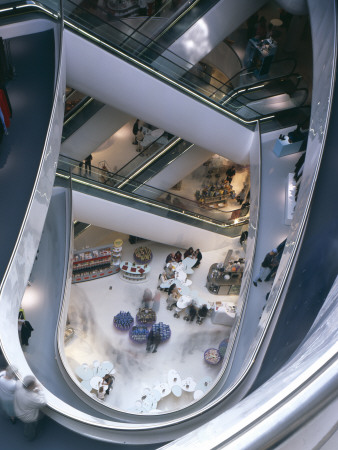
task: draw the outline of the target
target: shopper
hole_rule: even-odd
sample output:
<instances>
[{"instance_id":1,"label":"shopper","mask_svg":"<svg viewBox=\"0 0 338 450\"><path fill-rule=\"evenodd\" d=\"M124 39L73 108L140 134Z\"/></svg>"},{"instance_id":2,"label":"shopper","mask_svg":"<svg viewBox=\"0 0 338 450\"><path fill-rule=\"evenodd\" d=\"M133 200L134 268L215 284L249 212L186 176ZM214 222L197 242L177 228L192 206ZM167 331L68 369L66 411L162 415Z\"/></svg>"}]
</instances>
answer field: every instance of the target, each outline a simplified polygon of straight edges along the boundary
<instances>
[{"instance_id":1,"label":"shopper","mask_svg":"<svg viewBox=\"0 0 338 450\"><path fill-rule=\"evenodd\" d=\"M16 415L24 424L24 434L27 439L33 440L36 436L38 421L43 416L40 410L46 405L46 400L41 388L37 383L36 379L33 375L28 375L23 379L23 383L17 385L14 397L14 410Z\"/></svg>"},{"instance_id":2,"label":"shopper","mask_svg":"<svg viewBox=\"0 0 338 450\"><path fill-rule=\"evenodd\" d=\"M160 292L155 292L153 299L152 309L157 313L159 311L160 307L160 302L161 296Z\"/></svg>"},{"instance_id":3,"label":"shopper","mask_svg":"<svg viewBox=\"0 0 338 450\"><path fill-rule=\"evenodd\" d=\"M161 341L161 337L159 332L156 332L154 333L153 329L151 329L148 335L147 339L147 343L146 350L148 353L152 351L152 353L153 353L157 352L157 348Z\"/></svg>"},{"instance_id":4,"label":"shopper","mask_svg":"<svg viewBox=\"0 0 338 450\"><path fill-rule=\"evenodd\" d=\"M276 248L267 253L261 265L259 273L255 279L253 281L254 286L257 286L257 282L262 282L262 279L266 280L265 279L268 275L270 271L273 267L273 260L274 258L277 254L277 250Z\"/></svg>"},{"instance_id":5,"label":"shopper","mask_svg":"<svg viewBox=\"0 0 338 450\"><path fill-rule=\"evenodd\" d=\"M165 263L166 261L166 265L167 264L171 262L174 262L175 260L175 255L174 253L170 253L166 258Z\"/></svg>"},{"instance_id":6,"label":"shopper","mask_svg":"<svg viewBox=\"0 0 338 450\"><path fill-rule=\"evenodd\" d=\"M200 251L200 249L197 249L194 253L194 255L197 261L196 262L192 267L193 268L198 268L202 259L202 255Z\"/></svg>"},{"instance_id":7,"label":"shopper","mask_svg":"<svg viewBox=\"0 0 338 450\"><path fill-rule=\"evenodd\" d=\"M141 127L138 131L136 137L137 142L138 146L137 151L140 152L141 152L142 148L142 142L144 138L143 128Z\"/></svg>"},{"instance_id":8,"label":"shopper","mask_svg":"<svg viewBox=\"0 0 338 450\"><path fill-rule=\"evenodd\" d=\"M146 308L150 308L153 296L152 291L148 288L147 287L144 291L142 301L142 307Z\"/></svg>"},{"instance_id":9,"label":"shopper","mask_svg":"<svg viewBox=\"0 0 338 450\"><path fill-rule=\"evenodd\" d=\"M21 331L21 344L24 345L28 346L29 344L28 342L31 336L32 331L34 331L34 330L29 321L25 320L22 324Z\"/></svg>"},{"instance_id":10,"label":"shopper","mask_svg":"<svg viewBox=\"0 0 338 450\"><path fill-rule=\"evenodd\" d=\"M190 247L184 254L184 258L191 257L193 255L194 251L192 247Z\"/></svg>"},{"instance_id":11,"label":"shopper","mask_svg":"<svg viewBox=\"0 0 338 450\"><path fill-rule=\"evenodd\" d=\"M5 413L10 419L13 425L16 421L14 409L14 395L16 388L16 381L15 368L8 366L4 371L0 372L0 403L2 408Z\"/></svg>"},{"instance_id":12,"label":"shopper","mask_svg":"<svg viewBox=\"0 0 338 450\"><path fill-rule=\"evenodd\" d=\"M272 267L268 275L266 276L265 281L269 281L276 273L283 253L286 242L286 238L282 243L278 245L277 249L277 253L274 257L271 265Z\"/></svg>"},{"instance_id":13,"label":"shopper","mask_svg":"<svg viewBox=\"0 0 338 450\"><path fill-rule=\"evenodd\" d=\"M137 145L137 141L136 137L139 129L139 119L137 119L134 124L133 127L132 131L134 136L133 145Z\"/></svg>"},{"instance_id":14,"label":"shopper","mask_svg":"<svg viewBox=\"0 0 338 450\"><path fill-rule=\"evenodd\" d=\"M85 158L85 171L86 175L88 170L89 171L89 175L91 175L91 162L93 158L91 154Z\"/></svg>"},{"instance_id":15,"label":"shopper","mask_svg":"<svg viewBox=\"0 0 338 450\"><path fill-rule=\"evenodd\" d=\"M115 378L114 376L110 374L106 374L103 378L103 383L104 389L106 388L105 392L108 396L110 392L110 391L115 380Z\"/></svg>"},{"instance_id":16,"label":"shopper","mask_svg":"<svg viewBox=\"0 0 338 450\"><path fill-rule=\"evenodd\" d=\"M180 263L182 260L182 253L179 251L178 250L175 254L174 259L177 263Z\"/></svg>"}]
</instances>

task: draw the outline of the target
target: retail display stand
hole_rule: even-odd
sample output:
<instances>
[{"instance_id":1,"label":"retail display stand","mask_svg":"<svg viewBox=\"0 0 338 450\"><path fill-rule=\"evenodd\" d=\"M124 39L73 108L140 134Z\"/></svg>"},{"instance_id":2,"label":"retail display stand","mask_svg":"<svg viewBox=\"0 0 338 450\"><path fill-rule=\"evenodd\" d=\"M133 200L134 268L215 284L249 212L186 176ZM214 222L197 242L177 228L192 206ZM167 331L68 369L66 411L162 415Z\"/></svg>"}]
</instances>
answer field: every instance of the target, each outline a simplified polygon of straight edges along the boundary
<instances>
[{"instance_id":1,"label":"retail display stand","mask_svg":"<svg viewBox=\"0 0 338 450\"><path fill-rule=\"evenodd\" d=\"M120 266L114 266L112 262L112 246L103 246L92 248L88 248L74 252L73 267L73 275L72 282L75 283L93 280L99 278L112 275L120 271Z\"/></svg>"},{"instance_id":2,"label":"retail display stand","mask_svg":"<svg viewBox=\"0 0 338 450\"><path fill-rule=\"evenodd\" d=\"M121 261L122 249L123 242L122 239L116 239L114 242L112 249L112 264L115 266L120 266Z\"/></svg>"}]
</instances>

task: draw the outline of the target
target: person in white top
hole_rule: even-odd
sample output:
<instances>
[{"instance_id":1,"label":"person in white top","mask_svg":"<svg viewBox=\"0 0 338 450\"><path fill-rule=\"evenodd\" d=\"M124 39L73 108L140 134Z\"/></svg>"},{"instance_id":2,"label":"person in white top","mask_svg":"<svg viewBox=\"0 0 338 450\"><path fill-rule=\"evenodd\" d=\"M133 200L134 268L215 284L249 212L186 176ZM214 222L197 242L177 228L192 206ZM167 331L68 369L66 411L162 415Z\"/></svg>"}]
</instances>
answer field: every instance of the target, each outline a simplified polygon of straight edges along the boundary
<instances>
[{"instance_id":1,"label":"person in white top","mask_svg":"<svg viewBox=\"0 0 338 450\"><path fill-rule=\"evenodd\" d=\"M34 439L36 435L38 421L42 416L40 409L47 404L41 388L37 383L36 379L33 375L28 375L23 380L23 384L18 383L14 397L14 408L16 416L24 423L24 435L30 440Z\"/></svg>"},{"instance_id":2,"label":"person in white top","mask_svg":"<svg viewBox=\"0 0 338 450\"><path fill-rule=\"evenodd\" d=\"M15 419L14 404L14 395L16 388L16 381L15 368L8 366L5 371L0 372L0 402L3 410L9 417L13 424L17 420Z\"/></svg>"}]
</instances>

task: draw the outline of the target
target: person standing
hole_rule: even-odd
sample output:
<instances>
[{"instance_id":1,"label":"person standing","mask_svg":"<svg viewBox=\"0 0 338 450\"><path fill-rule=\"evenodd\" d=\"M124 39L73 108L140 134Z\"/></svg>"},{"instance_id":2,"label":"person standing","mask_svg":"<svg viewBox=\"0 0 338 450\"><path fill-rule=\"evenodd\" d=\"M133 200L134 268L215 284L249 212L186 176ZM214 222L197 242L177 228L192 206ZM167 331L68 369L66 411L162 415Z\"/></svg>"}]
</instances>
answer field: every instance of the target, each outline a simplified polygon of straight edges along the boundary
<instances>
[{"instance_id":1,"label":"person standing","mask_svg":"<svg viewBox=\"0 0 338 450\"><path fill-rule=\"evenodd\" d=\"M21 344L24 345L28 346L29 345L28 340L30 339L32 331L34 331L34 330L29 321L25 320L22 324L21 331Z\"/></svg>"},{"instance_id":2,"label":"person standing","mask_svg":"<svg viewBox=\"0 0 338 450\"><path fill-rule=\"evenodd\" d=\"M257 282L262 282L262 279L265 279L269 275L270 271L273 267L273 263L274 259L277 254L277 249L274 249L267 253L261 265L259 273L255 278L253 281L254 286L257 286Z\"/></svg>"},{"instance_id":3,"label":"person standing","mask_svg":"<svg viewBox=\"0 0 338 450\"><path fill-rule=\"evenodd\" d=\"M14 395L16 388L16 378L15 371L13 367L8 366L4 371L0 372L0 401L3 411L8 415L13 425L16 421L14 407Z\"/></svg>"},{"instance_id":4,"label":"person standing","mask_svg":"<svg viewBox=\"0 0 338 450\"><path fill-rule=\"evenodd\" d=\"M137 145L137 138L136 138L139 128L139 119L137 119L134 124L133 127L132 131L134 136L133 145Z\"/></svg>"},{"instance_id":5,"label":"person standing","mask_svg":"<svg viewBox=\"0 0 338 450\"><path fill-rule=\"evenodd\" d=\"M141 127L138 131L136 136L137 144L138 144L137 151L140 152L141 152L142 148L142 142L144 138L143 128Z\"/></svg>"},{"instance_id":6,"label":"person standing","mask_svg":"<svg viewBox=\"0 0 338 450\"><path fill-rule=\"evenodd\" d=\"M38 421L42 416L40 409L46 405L45 397L40 386L39 386L35 377L31 375L26 375L23 380L23 384L18 384L14 396L14 410L17 418L24 423L24 435L28 440L32 440L36 437Z\"/></svg>"},{"instance_id":7,"label":"person standing","mask_svg":"<svg viewBox=\"0 0 338 450\"><path fill-rule=\"evenodd\" d=\"M89 171L89 175L91 175L91 162L93 158L91 154L85 158L85 171L86 175L88 170Z\"/></svg>"}]
</instances>

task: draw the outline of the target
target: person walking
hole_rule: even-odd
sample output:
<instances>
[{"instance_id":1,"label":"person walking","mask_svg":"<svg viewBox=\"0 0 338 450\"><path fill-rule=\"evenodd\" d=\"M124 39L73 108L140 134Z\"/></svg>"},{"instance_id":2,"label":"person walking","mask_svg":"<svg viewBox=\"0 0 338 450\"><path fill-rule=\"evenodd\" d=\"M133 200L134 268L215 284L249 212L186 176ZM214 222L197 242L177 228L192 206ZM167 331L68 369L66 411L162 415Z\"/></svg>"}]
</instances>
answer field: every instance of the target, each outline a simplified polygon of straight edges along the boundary
<instances>
[{"instance_id":1,"label":"person walking","mask_svg":"<svg viewBox=\"0 0 338 450\"><path fill-rule=\"evenodd\" d=\"M263 278L265 281L265 278L269 275L270 271L273 267L273 263L274 259L277 254L277 249L275 248L268 253L267 253L261 265L259 273L254 279L253 282L254 286L257 286L257 282L262 282Z\"/></svg>"},{"instance_id":2,"label":"person walking","mask_svg":"<svg viewBox=\"0 0 338 450\"><path fill-rule=\"evenodd\" d=\"M16 381L15 368L8 366L4 371L0 372L0 401L2 408L6 415L8 415L13 425L16 421L14 407L14 395L16 388Z\"/></svg>"},{"instance_id":3,"label":"person walking","mask_svg":"<svg viewBox=\"0 0 338 450\"><path fill-rule=\"evenodd\" d=\"M46 405L45 397L40 386L39 386L35 377L31 375L28 375L24 377L22 384L18 384L14 395L14 409L16 417L24 423L24 435L28 440L32 440L36 437L38 420L42 418L42 414L39 410Z\"/></svg>"}]
</instances>

